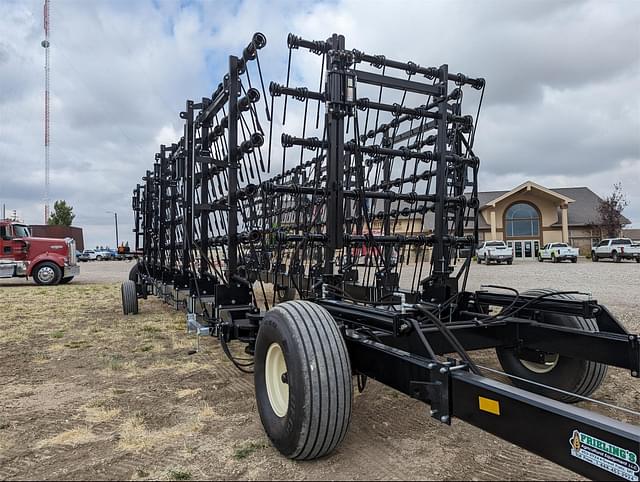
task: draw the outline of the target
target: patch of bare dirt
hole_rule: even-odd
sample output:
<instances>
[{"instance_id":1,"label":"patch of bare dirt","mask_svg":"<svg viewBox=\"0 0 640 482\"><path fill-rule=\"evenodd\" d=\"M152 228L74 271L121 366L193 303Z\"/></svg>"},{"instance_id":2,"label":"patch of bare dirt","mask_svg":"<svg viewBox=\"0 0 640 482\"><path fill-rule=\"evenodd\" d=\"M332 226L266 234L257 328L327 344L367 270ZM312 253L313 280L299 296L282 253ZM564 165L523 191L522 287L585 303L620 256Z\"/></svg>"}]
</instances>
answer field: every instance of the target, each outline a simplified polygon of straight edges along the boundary
<instances>
[{"instance_id":1,"label":"patch of bare dirt","mask_svg":"<svg viewBox=\"0 0 640 482\"><path fill-rule=\"evenodd\" d=\"M203 339L200 353L188 355L195 341L184 333L185 315L154 299L141 302L141 314L127 317L121 313L119 284L74 284L44 289L29 285L0 287L3 311L0 321L0 479L183 479L458 479L479 480L502 479L581 479L572 473L457 420L449 427L430 419L427 406L372 381L363 394L355 393L352 424L344 442L332 456L311 462L293 462L282 457L267 441L256 410L252 376L240 373L229 363L215 339ZM638 383L621 370L611 370L605 385L596 393L597 398L636 408L640 406ZM496 364L491 352L479 353L480 364Z\"/></svg>"}]
</instances>

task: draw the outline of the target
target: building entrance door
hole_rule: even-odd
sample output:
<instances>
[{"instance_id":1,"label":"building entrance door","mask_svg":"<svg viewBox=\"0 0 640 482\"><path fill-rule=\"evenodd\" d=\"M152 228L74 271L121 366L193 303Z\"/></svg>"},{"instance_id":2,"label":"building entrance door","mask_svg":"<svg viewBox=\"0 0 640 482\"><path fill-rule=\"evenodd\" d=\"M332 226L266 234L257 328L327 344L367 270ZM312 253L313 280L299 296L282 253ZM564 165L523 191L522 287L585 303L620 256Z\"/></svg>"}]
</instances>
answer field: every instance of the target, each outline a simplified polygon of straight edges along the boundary
<instances>
[{"instance_id":1,"label":"building entrance door","mask_svg":"<svg viewBox=\"0 0 640 482\"><path fill-rule=\"evenodd\" d=\"M532 260L537 259L538 252L540 247L539 240L513 240L511 241L507 241L507 245L513 248L514 252L514 258L519 259L528 260Z\"/></svg>"}]
</instances>

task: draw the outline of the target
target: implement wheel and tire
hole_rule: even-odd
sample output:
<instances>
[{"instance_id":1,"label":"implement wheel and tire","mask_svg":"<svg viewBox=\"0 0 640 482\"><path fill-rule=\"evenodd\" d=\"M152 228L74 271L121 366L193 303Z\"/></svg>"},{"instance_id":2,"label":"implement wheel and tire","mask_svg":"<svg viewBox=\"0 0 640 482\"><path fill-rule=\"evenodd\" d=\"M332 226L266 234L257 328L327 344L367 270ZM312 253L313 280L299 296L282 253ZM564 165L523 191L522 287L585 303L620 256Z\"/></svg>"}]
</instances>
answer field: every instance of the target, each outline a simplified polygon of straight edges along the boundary
<instances>
[{"instance_id":1,"label":"implement wheel and tire","mask_svg":"<svg viewBox=\"0 0 640 482\"><path fill-rule=\"evenodd\" d=\"M140 282L139 281L139 265L136 263L130 270L129 272L128 279L136 283Z\"/></svg>"},{"instance_id":2,"label":"implement wheel and tire","mask_svg":"<svg viewBox=\"0 0 640 482\"><path fill-rule=\"evenodd\" d=\"M123 312L125 315L138 313L138 300L137 296L136 283L131 280L127 280L122 283L121 288L122 302Z\"/></svg>"},{"instance_id":3,"label":"implement wheel and tire","mask_svg":"<svg viewBox=\"0 0 640 482\"><path fill-rule=\"evenodd\" d=\"M596 251L592 251L591 256L592 262L597 262L600 260L595 252Z\"/></svg>"},{"instance_id":4,"label":"implement wheel and tire","mask_svg":"<svg viewBox=\"0 0 640 482\"><path fill-rule=\"evenodd\" d=\"M338 446L345 436L351 419L352 397L352 373L346 345L335 321L326 309L312 302L295 300L282 303L268 311L261 323L256 342L254 383L258 409L263 426L273 445L286 457L298 460L310 460L329 454Z\"/></svg>"},{"instance_id":5,"label":"implement wheel and tire","mask_svg":"<svg viewBox=\"0 0 640 482\"><path fill-rule=\"evenodd\" d=\"M577 396L563 393L526 382L515 377L526 379L541 384L549 386L584 397L590 396L601 384L606 374L607 366L596 362L566 357L553 353L544 364L520 359L514 348L501 347L496 349L497 355L500 363L507 374L516 376L510 379L515 386L551 398L568 403L575 403L582 400ZM546 314L545 322L553 325L593 332L599 331L596 320L561 314ZM525 296L538 296L555 291L548 289L539 289L525 292ZM572 295L556 295L548 298L575 299Z\"/></svg>"}]
</instances>

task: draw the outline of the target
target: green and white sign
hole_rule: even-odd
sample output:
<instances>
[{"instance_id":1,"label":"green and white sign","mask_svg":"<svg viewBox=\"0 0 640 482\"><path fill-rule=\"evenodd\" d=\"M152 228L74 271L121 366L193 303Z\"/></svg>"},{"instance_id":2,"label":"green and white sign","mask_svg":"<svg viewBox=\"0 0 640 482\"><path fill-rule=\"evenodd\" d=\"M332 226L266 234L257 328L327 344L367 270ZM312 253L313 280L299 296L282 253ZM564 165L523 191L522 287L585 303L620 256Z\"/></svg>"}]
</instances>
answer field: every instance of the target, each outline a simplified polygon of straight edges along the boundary
<instances>
[{"instance_id":1,"label":"green and white sign","mask_svg":"<svg viewBox=\"0 0 640 482\"><path fill-rule=\"evenodd\" d=\"M639 478L638 454L574 429L572 436L569 440L571 447L571 455L577 458L618 476L627 480L637 482Z\"/></svg>"}]
</instances>

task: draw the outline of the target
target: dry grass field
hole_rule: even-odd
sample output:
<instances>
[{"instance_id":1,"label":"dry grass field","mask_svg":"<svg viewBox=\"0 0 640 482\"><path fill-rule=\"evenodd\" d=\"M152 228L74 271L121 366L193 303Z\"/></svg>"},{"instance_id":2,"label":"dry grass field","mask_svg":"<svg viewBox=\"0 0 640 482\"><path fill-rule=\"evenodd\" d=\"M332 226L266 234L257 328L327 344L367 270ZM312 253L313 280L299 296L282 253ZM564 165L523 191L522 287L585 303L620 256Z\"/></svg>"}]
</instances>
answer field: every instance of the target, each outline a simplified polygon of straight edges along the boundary
<instances>
[{"instance_id":1,"label":"dry grass field","mask_svg":"<svg viewBox=\"0 0 640 482\"><path fill-rule=\"evenodd\" d=\"M122 316L118 279L124 279L130 264L113 262L82 264L83 275L71 285L43 288L20 280L0 283L1 314L0 319L0 479L158 479L177 480L200 479L525 479L580 479L576 475L457 420L450 428L429 418L426 406L373 381L362 394L355 393L353 422L344 444L329 458L305 463L292 462L279 455L269 444L261 426L254 401L252 376L239 373L225 357L215 339L203 339L201 352L189 355L195 340L184 333L185 315L154 298L142 302L139 316ZM620 370L611 370L605 385L596 394L600 399L637 409L640 405L640 384ZM636 299L629 310L619 314L638 331ZM511 267L474 267L486 273L508 272ZM479 362L490 365L495 363L490 353L481 353ZM623 266L629 273L640 272L635 265Z\"/></svg>"}]
</instances>

